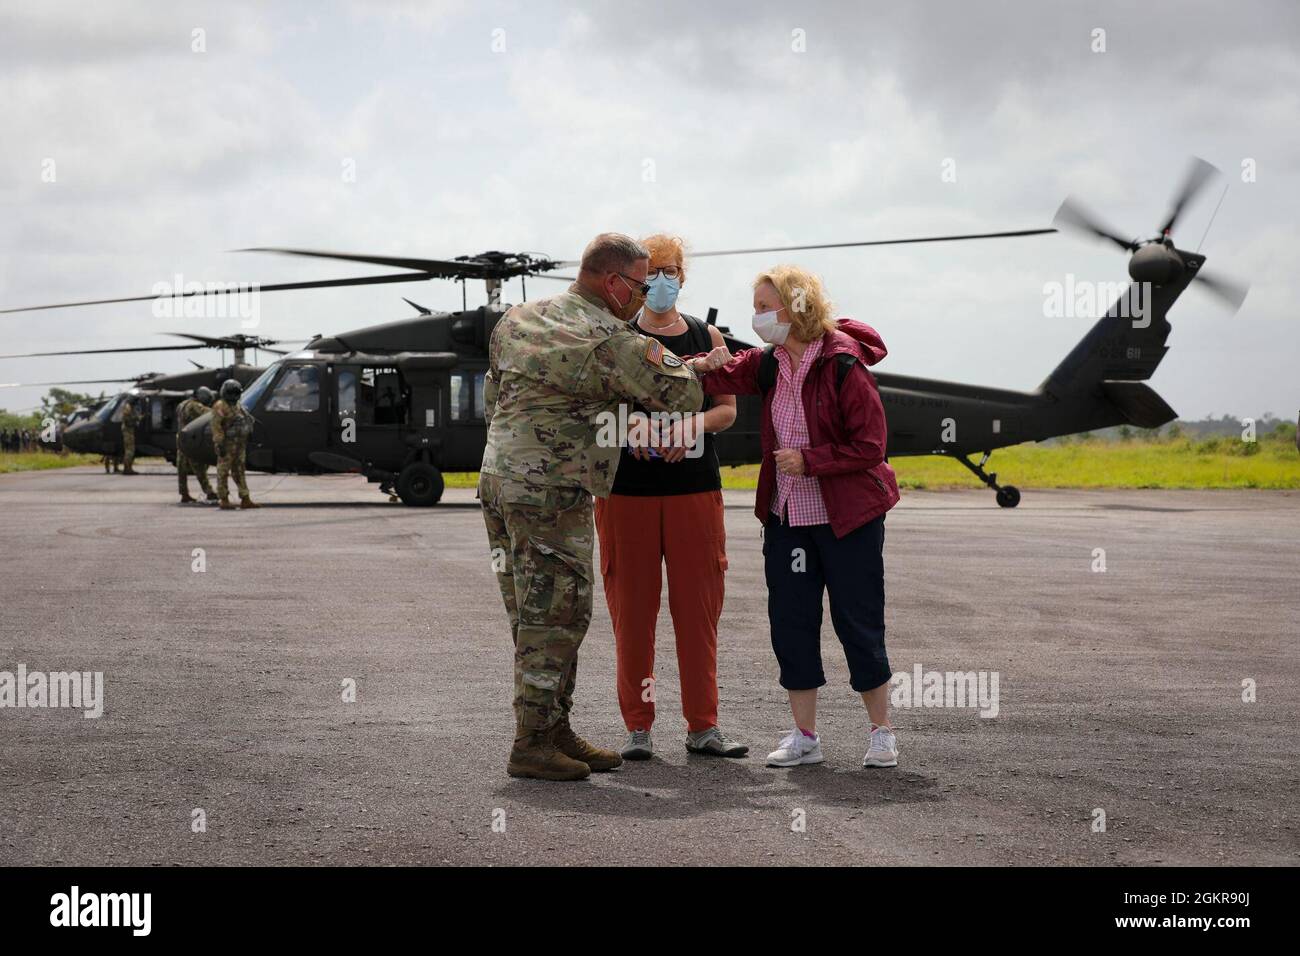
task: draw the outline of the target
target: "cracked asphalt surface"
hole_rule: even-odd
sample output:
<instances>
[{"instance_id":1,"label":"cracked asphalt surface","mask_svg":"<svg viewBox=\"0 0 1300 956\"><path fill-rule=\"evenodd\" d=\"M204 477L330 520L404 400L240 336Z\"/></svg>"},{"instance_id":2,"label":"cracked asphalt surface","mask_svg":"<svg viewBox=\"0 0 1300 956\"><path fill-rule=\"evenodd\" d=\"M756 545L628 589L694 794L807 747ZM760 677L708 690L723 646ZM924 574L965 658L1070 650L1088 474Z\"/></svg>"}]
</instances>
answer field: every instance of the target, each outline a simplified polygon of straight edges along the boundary
<instances>
[{"instance_id":1,"label":"cracked asphalt surface","mask_svg":"<svg viewBox=\"0 0 1300 956\"><path fill-rule=\"evenodd\" d=\"M96 720L68 710L0 709L0 864L1141 864L1294 864L1299 860L1300 492L1027 491L1018 510L1002 511L987 492L909 492L887 521L888 646L894 669L998 672L999 716L984 720L971 708L896 708L900 768L863 771L867 724L827 618L822 644L829 678L819 708L826 764L785 771L762 765L790 721L768 640L759 535L750 492L726 493L729 567L719 663L722 729L752 745L751 758L735 762L686 754L666 596L659 626L657 759L571 785L512 780L503 771L512 733L509 639L473 491L451 490L437 509L417 510L390 503L357 477L249 476L260 512L177 506L173 471L151 461L135 479L84 469L0 476L0 671L103 671L105 714ZM611 628L598 585L595 618L582 652L574 727L599 744L621 742ZM343 681L355 680L356 702L342 701ZM194 548L203 548L206 571L192 571ZM1257 701L1243 702L1243 681L1255 682ZM192 832L195 810L206 814L206 832Z\"/></svg>"}]
</instances>

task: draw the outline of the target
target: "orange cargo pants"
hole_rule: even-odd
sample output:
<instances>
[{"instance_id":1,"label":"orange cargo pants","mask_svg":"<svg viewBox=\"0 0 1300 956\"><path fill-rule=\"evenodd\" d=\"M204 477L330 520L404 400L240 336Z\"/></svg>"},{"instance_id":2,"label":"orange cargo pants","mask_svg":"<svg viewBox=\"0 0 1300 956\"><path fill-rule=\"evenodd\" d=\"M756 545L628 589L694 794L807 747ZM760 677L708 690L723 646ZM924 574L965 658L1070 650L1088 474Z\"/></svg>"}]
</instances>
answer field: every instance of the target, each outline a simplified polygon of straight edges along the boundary
<instances>
[{"instance_id":1,"label":"orange cargo pants","mask_svg":"<svg viewBox=\"0 0 1300 956\"><path fill-rule=\"evenodd\" d=\"M698 732L717 725L717 628L723 605L726 556L722 493L714 491L681 495L653 497L617 495L595 501L595 514L605 595L616 640L618 700L627 730L650 729L655 717L655 629L661 601L662 567L667 564L669 606L675 633L683 712L689 732Z\"/></svg>"}]
</instances>

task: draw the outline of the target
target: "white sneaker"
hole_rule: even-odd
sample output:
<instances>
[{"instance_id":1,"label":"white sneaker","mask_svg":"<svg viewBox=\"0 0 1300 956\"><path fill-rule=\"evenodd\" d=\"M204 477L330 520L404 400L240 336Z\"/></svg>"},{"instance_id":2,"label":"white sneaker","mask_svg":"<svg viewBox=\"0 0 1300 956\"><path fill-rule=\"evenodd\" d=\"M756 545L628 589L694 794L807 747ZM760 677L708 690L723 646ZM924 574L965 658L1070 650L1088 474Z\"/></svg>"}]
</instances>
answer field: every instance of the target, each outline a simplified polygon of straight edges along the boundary
<instances>
[{"instance_id":1,"label":"white sneaker","mask_svg":"<svg viewBox=\"0 0 1300 956\"><path fill-rule=\"evenodd\" d=\"M823 762L824 758L820 745L820 736L809 737L797 728L780 741L779 748L767 756L767 765L777 767L790 767L802 764L811 764Z\"/></svg>"},{"instance_id":2,"label":"white sneaker","mask_svg":"<svg viewBox=\"0 0 1300 956\"><path fill-rule=\"evenodd\" d=\"M869 748L863 760L863 767L891 768L897 767L898 759L896 735L891 729L879 726L871 730Z\"/></svg>"},{"instance_id":3,"label":"white sneaker","mask_svg":"<svg viewBox=\"0 0 1300 956\"><path fill-rule=\"evenodd\" d=\"M640 729L629 732L627 740L621 751L621 756L628 760L648 760L654 755L651 731Z\"/></svg>"}]
</instances>

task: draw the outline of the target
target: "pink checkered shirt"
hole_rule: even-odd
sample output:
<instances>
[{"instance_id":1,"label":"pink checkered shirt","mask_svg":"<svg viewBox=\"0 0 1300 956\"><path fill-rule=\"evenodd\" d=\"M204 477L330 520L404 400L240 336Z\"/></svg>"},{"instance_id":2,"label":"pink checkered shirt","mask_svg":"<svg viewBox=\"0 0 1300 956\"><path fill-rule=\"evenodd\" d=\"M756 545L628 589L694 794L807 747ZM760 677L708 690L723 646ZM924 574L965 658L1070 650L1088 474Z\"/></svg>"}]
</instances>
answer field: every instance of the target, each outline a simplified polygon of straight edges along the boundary
<instances>
[{"instance_id":1,"label":"pink checkered shirt","mask_svg":"<svg viewBox=\"0 0 1300 956\"><path fill-rule=\"evenodd\" d=\"M802 399L803 384L823 346L823 338L819 338L807 346L797 369L792 374L790 357L783 347L774 349L778 365L777 380L773 390L772 417L778 449L796 448L801 449L809 446L809 435ZM792 476L783 474L778 470L776 476L776 487L771 505L771 512L787 518L789 526L804 526L829 523L829 518L817 478L809 476Z\"/></svg>"}]
</instances>

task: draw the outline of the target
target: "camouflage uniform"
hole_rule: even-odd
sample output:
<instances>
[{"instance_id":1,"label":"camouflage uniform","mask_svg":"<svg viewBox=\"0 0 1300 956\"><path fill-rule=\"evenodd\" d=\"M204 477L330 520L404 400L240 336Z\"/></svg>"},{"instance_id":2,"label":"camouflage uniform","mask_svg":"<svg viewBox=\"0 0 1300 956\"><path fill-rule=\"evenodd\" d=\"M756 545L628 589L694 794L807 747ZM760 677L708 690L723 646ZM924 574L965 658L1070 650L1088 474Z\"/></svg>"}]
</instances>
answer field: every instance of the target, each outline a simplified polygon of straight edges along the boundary
<instances>
[{"instance_id":1,"label":"camouflage uniform","mask_svg":"<svg viewBox=\"0 0 1300 956\"><path fill-rule=\"evenodd\" d=\"M122 442L123 446L122 459L124 473L132 473L135 454L135 430L141 418L133 403L127 403L124 409L121 421Z\"/></svg>"},{"instance_id":2,"label":"camouflage uniform","mask_svg":"<svg viewBox=\"0 0 1300 956\"><path fill-rule=\"evenodd\" d=\"M249 495L245 475L245 459L247 439L252 428L251 418L238 402L232 404L220 398L212 406L212 435L218 459L217 470L217 493L221 502L228 502L228 476L234 478L241 500L249 500Z\"/></svg>"},{"instance_id":3,"label":"camouflage uniform","mask_svg":"<svg viewBox=\"0 0 1300 956\"><path fill-rule=\"evenodd\" d=\"M554 727L572 708L578 650L590 621L592 609L593 495L609 495L621 451L618 440L597 445L600 413L618 416L620 404L638 403L652 411L698 412L703 398L698 377L656 341L633 331L597 298L575 283L561 295L512 307L493 332L484 398L489 424L479 489L493 561L515 644L514 706L519 730L532 733Z\"/></svg>"},{"instance_id":4,"label":"camouflage uniform","mask_svg":"<svg viewBox=\"0 0 1300 956\"><path fill-rule=\"evenodd\" d=\"M181 434L186 426L208 412L209 408L196 398L188 398L177 407L176 416L177 428L176 461L179 491L182 498L188 498L188 475L194 474L203 492L210 498L215 494L207 474L207 466L194 461L182 451Z\"/></svg>"}]
</instances>

